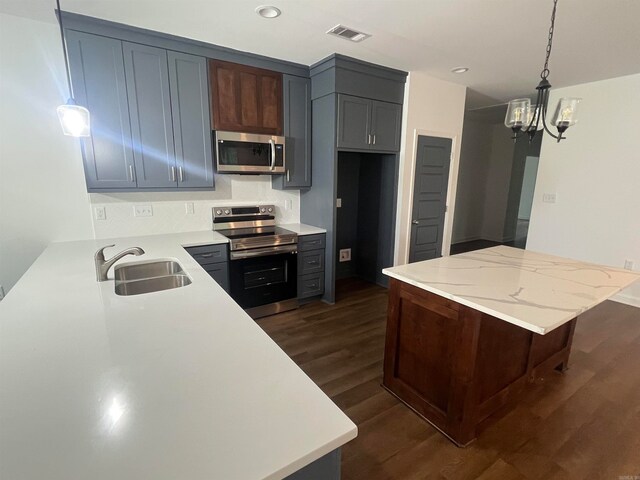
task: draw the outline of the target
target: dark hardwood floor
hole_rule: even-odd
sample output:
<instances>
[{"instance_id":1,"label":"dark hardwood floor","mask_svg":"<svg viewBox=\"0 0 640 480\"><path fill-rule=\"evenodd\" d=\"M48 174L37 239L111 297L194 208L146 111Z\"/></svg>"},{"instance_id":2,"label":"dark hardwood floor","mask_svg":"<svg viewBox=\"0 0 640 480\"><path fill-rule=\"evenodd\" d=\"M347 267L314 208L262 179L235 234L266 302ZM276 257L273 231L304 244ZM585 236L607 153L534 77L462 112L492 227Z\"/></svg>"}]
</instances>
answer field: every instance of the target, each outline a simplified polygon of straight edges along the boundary
<instances>
[{"instance_id":1,"label":"dark hardwood floor","mask_svg":"<svg viewBox=\"0 0 640 480\"><path fill-rule=\"evenodd\" d=\"M481 434L478 440L465 449L458 448L392 396L380 386L387 303L387 289L355 280L340 283L336 305L314 302L295 311L261 319L257 322L358 426L358 438L343 447L342 470L344 480L420 479L591 479L636 479L640 474L640 309L608 301L581 316L577 323L569 369L564 375L557 373L537 383L518 405L500 413L500 419Z\"/></svg>"}]
</instances>

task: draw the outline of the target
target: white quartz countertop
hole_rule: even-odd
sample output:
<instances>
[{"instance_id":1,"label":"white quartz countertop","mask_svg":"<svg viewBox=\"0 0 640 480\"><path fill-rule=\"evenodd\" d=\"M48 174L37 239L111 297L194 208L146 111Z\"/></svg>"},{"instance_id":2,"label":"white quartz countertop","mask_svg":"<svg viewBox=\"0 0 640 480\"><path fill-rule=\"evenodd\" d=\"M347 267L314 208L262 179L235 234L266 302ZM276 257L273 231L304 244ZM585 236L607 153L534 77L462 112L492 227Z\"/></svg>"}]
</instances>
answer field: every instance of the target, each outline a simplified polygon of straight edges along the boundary
<instances>
[{"instance_id":1,"label":"white quartz countertop","mask_svg":"<svg viewBox=\"0 0 640 480\"><path fill-rule=\"evenodd\" d=\"M547 333L614 295L640 278L640 273L598 265L505 246L500 246L481 250L384 269L384 274L540 334Z\"/></svg>"},{"instance_id":2,"label":"white quartz countertop","mask_svg":"<svg viewBox=\"0 0 640 480\"><path fill-rule=\"evenodd\" d=\"M0 479L59 480L81 479L228 480L281 479L356 437L358 429L306 375L181 247L226 242L215 231L51 244L0 304ZM192 280L191 286L130 297L114 295L114 280L96 283L93 254L101 245L117 244L106 252L107 259L124 248L139 246L147 252L142 257L127 256L117 264L164 258L177 259Z\"/></svg>"},{"instance_id":3,"label":"white quartz countertop","mask_svg":"<svg viewBox=\"0 0 640 480\"><path fill-rule=\"evenodd\" d=\"M300 235L309 235L326 233L326 229L321 228L309 225L298 223L294 224L287 224L277 225L286 229L294 232Z\"/></svg>"}]
</instances>

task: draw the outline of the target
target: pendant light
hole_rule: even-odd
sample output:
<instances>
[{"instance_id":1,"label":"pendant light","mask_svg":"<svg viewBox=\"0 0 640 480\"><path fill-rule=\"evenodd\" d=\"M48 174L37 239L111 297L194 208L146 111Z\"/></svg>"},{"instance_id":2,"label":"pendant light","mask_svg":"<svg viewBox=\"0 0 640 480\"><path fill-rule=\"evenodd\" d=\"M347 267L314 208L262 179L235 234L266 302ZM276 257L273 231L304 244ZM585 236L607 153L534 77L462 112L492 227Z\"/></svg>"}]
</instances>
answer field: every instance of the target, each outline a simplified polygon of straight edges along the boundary
<instances>
[{"instance_id":1,"label":"pendant light","mask_svg":"<svg viewBox=\"0 0 640 480\"><path fill-rule=\"evenodd\" d=\"M74 99L70 74L66 44L63 27L62 12L60 8L60 1L56 0L63 51L65 63L65 68L69 93L69 98L65 104L57 107L57 113L64 135L76 137L88 137L90 134L90 114L88 109L77 104Z\"/></svg>"},{"instance_id":2,"label":"pendant light","mask_svg":"<svg viewBox=\"0 0 640 480\"><path fill-rule=\"evenodd\" d=\"M505 125L513 131L513 137L514 141L525 133L529 135L529 141L531 142L538 130L543 130L559 142L567 137L562 136L566 130L577 122L577 107L582 99L564 97L560 99L552 119L552 125L556 127L558 134L554 134L547 125L547 107L551 85L547 79L550 72L548 66L552 45L557 4L558 0L554 0L544 66L540 74L541 80L536 88L537 92L536 102L532 106L530 98L513 99L509 102L505 119Z\"/></svg>"}]
</instances>

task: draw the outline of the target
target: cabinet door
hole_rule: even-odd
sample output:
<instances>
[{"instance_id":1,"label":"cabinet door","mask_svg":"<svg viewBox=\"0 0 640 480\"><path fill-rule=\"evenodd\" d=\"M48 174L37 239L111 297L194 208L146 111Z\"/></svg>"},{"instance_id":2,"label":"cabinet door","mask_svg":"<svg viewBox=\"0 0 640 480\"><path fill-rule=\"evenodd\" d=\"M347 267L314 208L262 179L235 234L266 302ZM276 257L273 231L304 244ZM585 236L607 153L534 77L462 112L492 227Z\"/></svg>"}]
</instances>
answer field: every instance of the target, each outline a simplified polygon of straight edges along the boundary
<instances>
[{"instance_id":1,"label":"cabinet door","mask_svg":"<svg viewBox=\"0 0 640 480\"><path fill-rule=\"evenodd\" d=\"M66 34L72 80L76 99L79 104L88 108L91 116L91 137L81 139L86 181L88 190L135 188L136 184L125 76L122 42L114 39L68 30Z\"/></svg>"},{"instance_id":2,"label":"cabinet door","mask_svg":"<svg viewBox=\"0 0 640 480\"><path fill-rule=\"evenodd\" d=\"M400 148L401 123L402 109L401 105L387 102L376 101L372 101L372 114L371 131L372 139L370 148L374 150L392 151L397 152Z\"/></svg>"},{"instance_id":3,"label":"cabinet door","mask_svg":"<svg viewBox=\"0 0 640 480\"><path fill-rule=\"evenodd\" d=\"M371 109L372 102L371 100L339 94L338 97L338 104L337 147L354 149L369 150Z\"/></svg>"},{"instance_id":4,"label":"cabinet door","mask_svg":"<svg viewBox=\"0 0 640 480\"><path fill-rule=\"evenodd\" d=\"M276 72L222 61L210 60L209 67L212 96L211 105L213 124L215 130L278 135L282 135L282 75Z\"/></svg>"},{"instance_id":5,"label":"cabinet door","mask_svg":"<svg viewBox=\"0 0 640 480\"><path fill-rule=\"evenodd\" d=\"M178 188L214 188L211 130L209 111L209 103L206 58L170 51L168 52L169 76L173 124L173 134L178 175Z\"/></svg>"},{"instance_id":6,"label":"cabinet door","mask_svg":"<svg viewBox=\"0 0 640 480\"><path fill-rule=\"evenodd\" d=\"M281 176L274 176L272 180L273 187L279 189L295 189L311 187L311 84L310 79L293 76L283 75L284 114L284 135L286 139L286 153L285 157L286 169L286 174Z\"/></svg>"},{"instance_id":7,"label":"cabinet door","mask_svg":"<svg viewBox=\"0 0 640 480\"><path fill-rule=\"evenodd\" d=\"M138 188L177 187L177 181L171 111L167 57L166 50L143 45L124 42L123 46L128 98L132 132L135 167Z\"/></svg>"}]
</instances>

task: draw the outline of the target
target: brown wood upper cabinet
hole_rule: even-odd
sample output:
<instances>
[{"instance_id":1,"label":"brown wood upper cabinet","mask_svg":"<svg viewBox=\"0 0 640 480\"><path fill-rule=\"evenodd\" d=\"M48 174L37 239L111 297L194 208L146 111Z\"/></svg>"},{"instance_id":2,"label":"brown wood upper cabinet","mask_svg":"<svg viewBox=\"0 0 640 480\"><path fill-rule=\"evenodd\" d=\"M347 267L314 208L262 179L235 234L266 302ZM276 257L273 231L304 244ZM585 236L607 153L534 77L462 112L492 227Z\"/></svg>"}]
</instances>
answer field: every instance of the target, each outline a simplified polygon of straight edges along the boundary
<instances>
[{"instance_id":1,"label":"brown wood upper cabinet","mask_svg":"<svg viewBox=\"0 0 640 480\"><path fill-rule=\"evenodd\" d=\"M227 62L209 59L209 78L211 85L211 116L215 130L278 135L283 135L283 121L282 74L273 71Z\"/></svg>"}]
</instances>

